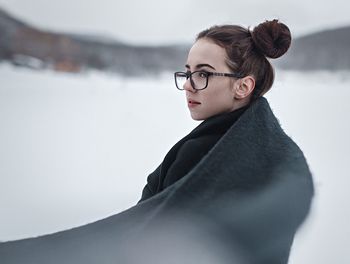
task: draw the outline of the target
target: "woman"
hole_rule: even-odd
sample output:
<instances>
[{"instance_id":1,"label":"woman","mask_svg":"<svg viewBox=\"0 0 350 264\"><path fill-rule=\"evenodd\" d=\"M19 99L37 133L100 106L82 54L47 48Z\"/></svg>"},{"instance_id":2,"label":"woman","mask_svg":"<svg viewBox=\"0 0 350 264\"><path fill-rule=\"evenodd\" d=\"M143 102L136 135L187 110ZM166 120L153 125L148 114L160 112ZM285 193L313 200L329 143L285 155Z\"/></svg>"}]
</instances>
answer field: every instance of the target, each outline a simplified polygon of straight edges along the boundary
<instances>
[{"instance_id":1,"label":"woman","mask_svg":"<svg viewBox=\"0 0 350 264\"><path fill-rule=\"evenodd\" d=\"M85 226L45 236L0 244L0 259L3 264L16 263L36 264L47 263L153 263L269 263L287 263L294 234L305 218L309 210L313 193L313 185L310 172L303 154L296 144L283 132L267 101L262 95L271 88L274 76L272 68L266 57L277 58L288 50L291 40L290 32L285 25L275 20L262 23L252 31L238 26L216 26L202 32L198 36L188 55L185 72L175 72L176 88L185 90L187 103L193 120L205 120L190 133L173 146L157 169L149 175L148 180L138 204L118 214Z\"/></svg>"},{"instance_id":2,"label":"woman","mask_svg":"<svg viewBox=\"0 0 350 264\"><path fill-rule=\"evenodd\" d=\"M290 249L295 231L307 215L313 194L313 186L308 167L301 151L289 137L284 134L263 95L271 88L274 80L274 71L267 58L279 58L289 49L291 42L291 35L287 26L277 20L263 22L252 31L239 26L232 25L214 26L199 33L195 42L189 52L184 72L174 73L176 87L180 90L185 90L188 107L192 118L204 121L170 150L162 163L148 178L148 182L143 191L140 203L162 192L168 200L173 196L173 203L167 202L169 209L181 203L190 204L186 210L198 211L202 215L208 216L212 213L219 214L217 210L205 210L207 206L221 209L221 216L216 217L215 221L233 221L229 226L220 226L224 231L230 230L232 234L224 239L236 244L235 248L248 263L287 263ZM233 200L234 205L227 205Z\"/></svg>"}]
</instances>

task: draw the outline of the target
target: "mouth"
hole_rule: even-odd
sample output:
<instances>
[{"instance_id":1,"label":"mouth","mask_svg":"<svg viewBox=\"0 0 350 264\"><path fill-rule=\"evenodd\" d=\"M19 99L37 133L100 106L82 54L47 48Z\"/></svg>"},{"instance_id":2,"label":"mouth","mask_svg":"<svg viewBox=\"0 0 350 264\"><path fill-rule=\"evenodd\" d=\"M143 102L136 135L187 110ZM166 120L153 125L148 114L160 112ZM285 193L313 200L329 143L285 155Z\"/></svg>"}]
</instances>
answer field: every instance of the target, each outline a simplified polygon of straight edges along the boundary
<instances>
[{"instance_id":1,"label":"mouth","mask_svg":"<svg viewBox=\"0 0 350 264\"><path fill-rule=\"evenodd\" d=\"M188 106L190 107L194 107L200 105L201 103L197 101L190 99L188 99Z\"/></svg>"}]
</instances>

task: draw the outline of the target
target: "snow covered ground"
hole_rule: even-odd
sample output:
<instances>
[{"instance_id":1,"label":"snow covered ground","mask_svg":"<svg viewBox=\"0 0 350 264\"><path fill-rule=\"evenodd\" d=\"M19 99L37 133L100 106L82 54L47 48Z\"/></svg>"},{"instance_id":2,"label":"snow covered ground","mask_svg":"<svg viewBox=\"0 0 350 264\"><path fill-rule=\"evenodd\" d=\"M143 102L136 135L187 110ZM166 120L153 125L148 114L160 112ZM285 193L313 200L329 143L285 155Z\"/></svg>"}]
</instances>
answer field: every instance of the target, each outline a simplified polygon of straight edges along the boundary
<instances>
[{"instance_id":1,"label":"snow covered ground","mask_svg":"<svg viewBox=\"0 0 350 264\"><path fill-rule=\"evenodd\" d=\"M4 241L55 232L91 222L119 212L134 205L139 199L147 177L162 160L171 146L199 123L190 119L183 92L175 89L172 73L164 74L159 78L131 79L92 72L85 75L60 74L16 68L0 63L0 240ZM311 215L298 233L292 250L290 263L350 263L348 248L350 244L350 213L348 187L350 182L346 167L350 161L348 152L350 148L350 126L347 115L350 108L350 72L321 72L309 73L277 71L275 85L266 97L284 129L298 144L304 152L314 176L316 194Z\"/></svg>"}]
</instances>

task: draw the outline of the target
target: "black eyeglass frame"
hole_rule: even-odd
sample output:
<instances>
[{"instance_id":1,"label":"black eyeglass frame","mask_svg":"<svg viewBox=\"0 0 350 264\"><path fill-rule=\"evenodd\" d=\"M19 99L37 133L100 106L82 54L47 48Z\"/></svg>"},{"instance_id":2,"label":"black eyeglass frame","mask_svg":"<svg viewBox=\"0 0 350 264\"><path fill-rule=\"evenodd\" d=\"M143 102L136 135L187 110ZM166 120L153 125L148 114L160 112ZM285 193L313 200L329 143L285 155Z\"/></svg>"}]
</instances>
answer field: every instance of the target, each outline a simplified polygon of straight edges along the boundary
<instances>
[{"instance_id":1,"label":"black eyeglass frame","mask_svg":"<svg viewBox=\"0 0 350 264\"><path fill-rule=\"evenodd\" d=\"M190 78L191 86L192 84L193 89L198 90L202 90L206 88L207 89L209 76L221 76L238 78L242 78L241 74L237 73L226 73L212 72L202 71L186 72L178 71L174 73L174 75L175 83L178 90L184 90L184 88L182 86L181 89L178 85L177 80L177 76L178 74L182 74L181 78L182 77L186 77L186 80ZM195 87L195 84L192 79L192 74L199 72L206 74L206 83L204 87L199 89Z\"/></svg>"}]
</instances>

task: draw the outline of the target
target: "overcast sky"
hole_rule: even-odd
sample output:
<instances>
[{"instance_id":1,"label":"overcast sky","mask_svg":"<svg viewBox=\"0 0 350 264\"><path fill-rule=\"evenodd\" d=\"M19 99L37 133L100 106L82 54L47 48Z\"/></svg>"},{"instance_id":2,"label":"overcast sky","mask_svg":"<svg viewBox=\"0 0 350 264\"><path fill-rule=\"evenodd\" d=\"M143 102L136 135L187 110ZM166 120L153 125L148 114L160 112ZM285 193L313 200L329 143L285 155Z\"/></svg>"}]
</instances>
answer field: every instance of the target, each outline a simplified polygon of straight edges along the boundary
<instances>
[{"instance_id":1,"label":"overcast sky","mask_svg":"<svg viewBox=\"0 0 350 264\"><path fill-rule=\"evenodd\" d=\"M207 27L214 24L230 23L253 27L266 19L279 18L289 26L295 37L323 29L327 29L350 24L350 2L345 0L326 0L316 1L294 0L246 0L242 1L222 0L181 0L171 1L151 0L143 1L129 0L125 1L111 0L15 0L0 0L0 7L32 24L43 28L62 31L90 33L110 36L127 42L152 44L178 42L191 42L194 38L195 34Z\"/></svg>"}]
</instances>

